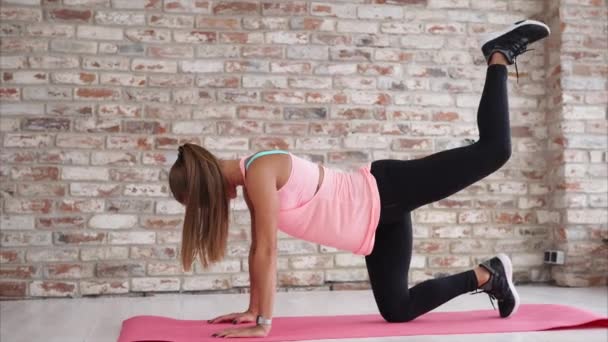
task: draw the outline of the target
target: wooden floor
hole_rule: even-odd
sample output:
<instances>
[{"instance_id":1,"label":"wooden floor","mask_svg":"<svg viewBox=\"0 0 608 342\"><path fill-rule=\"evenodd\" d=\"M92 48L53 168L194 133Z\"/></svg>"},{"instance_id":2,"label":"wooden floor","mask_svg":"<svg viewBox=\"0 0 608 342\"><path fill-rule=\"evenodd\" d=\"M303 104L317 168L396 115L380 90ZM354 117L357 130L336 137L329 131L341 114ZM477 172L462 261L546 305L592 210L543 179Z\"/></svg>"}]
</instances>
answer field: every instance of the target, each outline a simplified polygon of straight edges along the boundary
<instances>
[{"instance_id":1,"label":"wooden floor","mask_svg":"<svg viewBox=\"0 0 608 342\"><path fill-rule=\"evenodd\" d=\"M159 315L185 319L207 319L217 315L245 309L249 298L241 294L217 295L162 294L149 297L110 297L75 299L46 299L0 302L0 342L113 342L117 340L122 320L135 315ZM370 291L338 291L334 292L300 292L278 293L275 308L275 316L358 314L378 313ZM331 340L340 342L353 341L407 341L428 342L432 341L503 342L509 341L592 342L608 342L608 329L590 330L567 330L546 332L526 333L426 336ZM572 305L608 316L608 288L565 288L542 286L517 286L523 303L551 303ZM450 311L492 309L487 294L463 295L440 307L435 311Z\"/></svg>"}]
</instances>

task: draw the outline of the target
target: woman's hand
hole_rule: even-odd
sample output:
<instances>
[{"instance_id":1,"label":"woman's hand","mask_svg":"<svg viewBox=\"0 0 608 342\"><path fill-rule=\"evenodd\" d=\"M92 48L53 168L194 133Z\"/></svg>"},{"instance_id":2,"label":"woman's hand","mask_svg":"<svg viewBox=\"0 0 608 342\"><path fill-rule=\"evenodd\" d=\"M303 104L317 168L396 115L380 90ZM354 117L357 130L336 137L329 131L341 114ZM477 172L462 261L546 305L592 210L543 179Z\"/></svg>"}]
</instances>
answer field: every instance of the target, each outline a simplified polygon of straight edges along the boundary
<instances>
[{"instance_id":1,"label":"woman's hand","mask_svg":"<svg viewBox=\"0 0 608 342\"><path fill-rule=\"evenodd\" d=\"M257 326L234 328L226 329L220 332L216 333L211 336L215 337L264 337L268 334L270 330L270 326L256 325Z\"/></svg>"},{"instance_id":2,"label":"woman's hand","mask_svg":"<svg viewBox=\"0 0 608 342\"><path fill-rule=\"evenodd\" d=\"M233 313L217 317L208 321L208 323L220 323L227 322L235 324L255 322L257 315L250 310L248 310L242 313Z\"/></svg>"}]
</instances>

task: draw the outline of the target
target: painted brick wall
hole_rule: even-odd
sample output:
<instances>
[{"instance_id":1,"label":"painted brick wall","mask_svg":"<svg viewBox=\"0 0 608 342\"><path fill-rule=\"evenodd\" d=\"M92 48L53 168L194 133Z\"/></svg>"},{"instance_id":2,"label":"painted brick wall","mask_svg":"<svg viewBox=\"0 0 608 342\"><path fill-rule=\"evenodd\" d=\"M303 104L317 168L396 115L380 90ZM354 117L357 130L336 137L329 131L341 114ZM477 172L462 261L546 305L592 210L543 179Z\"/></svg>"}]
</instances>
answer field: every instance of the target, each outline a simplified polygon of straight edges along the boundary
<instances>
[{"instance_id":1,"label":"painted brick wall","mask_svg":"<svg viewBox=\"0 0 608 342\"><path fill-rule=\"evenodd\" d=\"M261 149L283 148L329 166L348 169L379 158L415 158L464 144L477 137L475 118L486 70L477 42L483 34L525 17L541 18L558 12L557 27L559 53L546 54L543 43L521 58L518 84L513 71L509 87L514 156L503 169L456 195L415 211L415 252L410 275L411 283L471 268L480 260L504 251L512 256L518 281L547 281L588 272L591 263L574 263L555 273L542 264L542 250L556 246L570 250L573 257L595 252L600 237L606 237L604 170L607 156L601 138L606 136L605 113L606 99L605 2L511 0L487 1L461 0L271 1L137 0L0 0L1 142L0 297L76 296L167 291L247 291L248 279L249 214L241 197L234 204L228 258L208 271L181 272L178 260L182 208L170 198L166 178L178 145L187 141L202 144L223 158L236 158ZM367 288L364 258L294 239L280 234L278 283L283 290ZM578 144L563 144L566 113L573 113ZM580 187L557 190L567 172L580 172L575 176L595 181L575 181ZM560 198L585 198L575 213L561 205ZM573 63L577 52L584 56L583 63ZM554 152L567 158L556 161Z\"/></svg>"},{"instance_id":2,"label":"painted brick wall","mask_svg":"<svg viewBox=\"0 0 608 342\"><path fill-rule=\"evenodd\" d=\"M553 207L556 212L554 237L555 247L566 252L566 262L564 266L553 267L552 277L559 285L582 286L606 284L608 272L608 172L606 154L608 147L607 118L608 94L608 8L605 1L586 1L560 0L551 5L557 33L553 39L557 48L552 49L551 68L548 73L555 82L553 89L558 96L551 98L555 111L548 111L548 125L550 133L549 159L552 166L553 180Z\"/></svg>"}]
</instances>

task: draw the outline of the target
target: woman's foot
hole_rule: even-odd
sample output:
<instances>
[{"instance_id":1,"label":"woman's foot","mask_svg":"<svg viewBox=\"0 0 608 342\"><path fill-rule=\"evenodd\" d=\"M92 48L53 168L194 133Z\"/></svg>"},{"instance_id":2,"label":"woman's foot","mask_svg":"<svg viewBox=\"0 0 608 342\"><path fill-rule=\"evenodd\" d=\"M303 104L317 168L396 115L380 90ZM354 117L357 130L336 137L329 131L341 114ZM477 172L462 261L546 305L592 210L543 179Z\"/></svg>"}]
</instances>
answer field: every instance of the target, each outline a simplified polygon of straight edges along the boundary
<instances>
[{"instance_id":1,"label":"woman's foot","mask_svg":"<svg viewBox=\"0 0 608 342\"><path fill-rule=\"evenodd\" d=\"M531 20L522 20L514 24L502 32L493 33L482 42L482 51L488 63L494 52L499 52L505 57L508 64L514 64L517 56L527 51L527 46L537 41L546 37L550 34L550 29L542 22Z\"/></svg>"},{"instance_id":2,"label":"woman's foot","mask_svg":"<svg viewBox=\"0 0 608 342\"><path fill-rule=\"evenodd\" d=\"M478 276L478 280L479 286L482 291L474 293L484 292L488 294L491 300L495 298L498 302L500 316L504 318L508 317L516 313L520 303L519 296L512 282L512 265L508 256L502 253L489 260L483 262L479 265L489 272L489 279L485 280L487 276L480 272L481 277ZM475 273L478 274L477 268Z\"/></svg>"}]
</instances>

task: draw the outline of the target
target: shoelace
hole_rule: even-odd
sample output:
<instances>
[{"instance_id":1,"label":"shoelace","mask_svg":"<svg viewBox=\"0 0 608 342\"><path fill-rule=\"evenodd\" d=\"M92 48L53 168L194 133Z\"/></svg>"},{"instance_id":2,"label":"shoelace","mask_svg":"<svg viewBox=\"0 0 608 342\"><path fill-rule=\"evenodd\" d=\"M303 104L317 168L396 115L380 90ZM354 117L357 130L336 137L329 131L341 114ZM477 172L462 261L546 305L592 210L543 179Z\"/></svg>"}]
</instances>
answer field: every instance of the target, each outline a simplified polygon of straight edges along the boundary
<instances>
[{"instance_id":1,"label":"shoelace","mask_svg":"<svg viewBox=\"0 0 608 342\"><path fill-rule=\"evenodd\" d=\"M527 49L528 42L526 41L522 43L514 41L512 43L515 47L514 53L515 57L514 56L513 60L515 67L517 80L517 84L519 79L518 72L518 68L517 63L516 61L518 56L526 52L534 50L535 49Z\"/></svg>"},{"instance_id":2,"label":"shoelace","mask_svg":"<svg viewBox=\"0 0 608 342\"><path fill-rule=\"evenodd\" d=\"M471 293L471 295L482 293L484 293L488 294L491 303L494 310L496 310L494 303L495 300L498 300L494 295L482 290L479 290L479 289L475 292Z\"/></svg>"}]
</instances>

